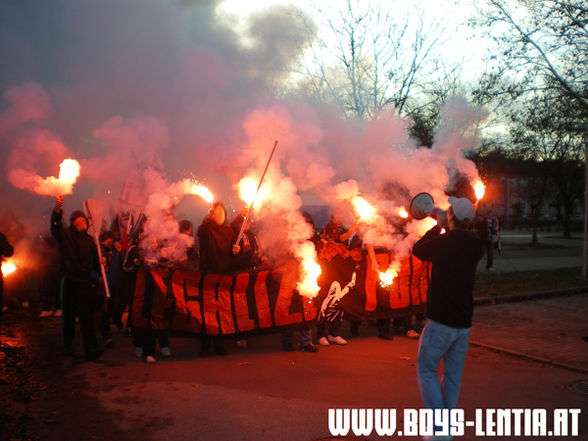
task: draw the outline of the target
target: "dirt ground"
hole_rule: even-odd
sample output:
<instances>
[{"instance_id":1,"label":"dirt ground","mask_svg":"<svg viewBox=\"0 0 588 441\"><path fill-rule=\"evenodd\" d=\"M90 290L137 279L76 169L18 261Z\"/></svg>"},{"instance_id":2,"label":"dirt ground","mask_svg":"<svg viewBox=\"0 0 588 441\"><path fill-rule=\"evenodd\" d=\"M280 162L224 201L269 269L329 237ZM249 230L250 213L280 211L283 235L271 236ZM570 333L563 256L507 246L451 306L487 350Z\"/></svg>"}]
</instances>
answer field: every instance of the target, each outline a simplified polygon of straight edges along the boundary
<instances>
[{"instance_id":1,"label":"dirt ground","mask_svg":"<svg viewBox=\"0 0 588 441\"><path fill-rule=\"evenodd\" d=\"M0 441L35 440L59 441L72 440L110 440L149 441L150 427L142 431L138 428L131 432L121 432L116 423L121 417L104 408L95 397L96 389L90 390L84 374L79 368L86 363L80 353L64 360L62 345L59 340L60 320L56 318L38 320L36 310L4 312L0 334ZM104 367L115 364L102 361Z\"/></svg>"}]
</instances>

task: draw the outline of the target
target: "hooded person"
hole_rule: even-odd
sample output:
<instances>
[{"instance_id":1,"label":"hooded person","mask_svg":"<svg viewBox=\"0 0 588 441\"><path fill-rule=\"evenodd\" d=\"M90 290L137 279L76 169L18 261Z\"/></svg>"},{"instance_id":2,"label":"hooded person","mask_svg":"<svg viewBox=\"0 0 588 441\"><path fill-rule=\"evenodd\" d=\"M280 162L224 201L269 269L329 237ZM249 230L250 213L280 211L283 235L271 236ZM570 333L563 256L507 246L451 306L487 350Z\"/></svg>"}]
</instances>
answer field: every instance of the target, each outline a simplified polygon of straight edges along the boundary
<instances>
[{"instance_id":1,"label":"hooded person","mask_svg":"<svg viewBox=\"0 0 588 441\"><path fill-rule=\"evenodd\" d=\"M209 214L199 227L197 232L200 248L200 270L204 273L215 273L220 274L229 272L233 269L234 255L239 253L240 247L235 244L237 236L231 227L226 223L227 215L224 205L220 202L215 202ZM210 352L211 347L214 343L214 351L221 356L227 354L224 344L224 337L220 334L210 337L203 328L201 342L201 356L207 356Z\"/></svg>"},{"instance_id":2,"label":"hooded person","mask_svg":"<svg viewBox=\"0 0 588 441\"><path fill-rule=\"evenodd\" d=\"M215 202L209 214L199 227L197 233L199 241L200 251L200 270L203 272L221 273L226 273L231 271L234 260L234 255L240 252L240 247L235 244L237 236L233 229L226 223L227 215L224 205L220 202Z\"/></svg>"},{"instance_id":3,"label":"hooded person","mask_svg":"<svg viewBox=\"0 0 588 441\"><path fill-rule=\"evenodd\" d=\"M99 265L97 251L93 238L87 233L88 225L88 219L82 211L76 210L70 216L70 226L65 229L62 223L63 209L62 210L63 200L59 197L51 216L51 233L58 243L60 254L60 273L62 277L61 281L63 340L66 355L72 355L75 325L76 315L79 319L86 361L96 360L103 352L98 349L93 321L93 315L95 311L97 302L97 289L99 278Z\"/></svg>"},{"instance_id":4,"label":"hooded person","mask_svg":"<svg viewBox=\"0 0 588 441\"><path fill-rule=\"evenodd\" d=\"M441 225L437 225L427 232L413 247L413 255L423 261L432 262L431 278L427 295L427 323L421 334L417 362L417 372L420 391L426 407L432 409L453 409L457 407L462 375L468 346L473 313L473 291L476 267L483 254L483 244L476 232L468 230L475 217L474 205L467 198L449 198L450 206L447 212L447 232L443 232ZM442 380L439 384L437 368L441 359L445 360Z\"/></svg>"}]
</instances>

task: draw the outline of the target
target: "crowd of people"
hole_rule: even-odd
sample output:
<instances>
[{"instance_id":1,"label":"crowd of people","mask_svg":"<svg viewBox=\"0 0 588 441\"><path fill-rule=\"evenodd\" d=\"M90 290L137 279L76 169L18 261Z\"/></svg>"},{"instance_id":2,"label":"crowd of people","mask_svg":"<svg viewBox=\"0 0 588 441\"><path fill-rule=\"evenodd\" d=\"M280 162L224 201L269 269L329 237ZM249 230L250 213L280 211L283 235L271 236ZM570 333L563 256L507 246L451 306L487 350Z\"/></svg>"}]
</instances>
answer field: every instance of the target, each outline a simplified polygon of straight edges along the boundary
<instances>
[{"instance_id":1,"label":"crowd of people","mask_svg":"<svg viewBox=\"0 0 588 441\"><path fill-rule=\"evenodd\" d=\"M248 218L245 209L228 224L226 207L217 201L196 231L197 243L193 235L193 224L187 220L176 221L171 213L167 213L169 220L177 225L178 233L173 239L160 240L144 236L141 218L130 230L118 217L110 228L99 232L99 247L88 233L89 221L84 211L76 210L71 213L68 226L63 226L63 198L58 198L52 214L50 227L52 238L45 239L40 251L46 264L41 273L41 317L61 316L64 355L73 355L75 324L79 323L85 360L95 361L112 342L111 327L124 328L123 317L131 301L136 275L140 267L169 266L222 274L251 270L268 264L261 252L252 223L244 224ZM418 259L433 263L427 299L425 325L420 336L417 369L420 391L426 406L435 409L456 408L473 314L473 288L476 266L486 250L489 268L493 265L491 251L495 246L500 231L492 213L475 223L475 210L470 200L451 198L444 225L436 225L414 245L412 252ZM344 288L334 282L320 307L316 323L318 344L313 344L313 327L305 322L299 332L299 349L308 352L317 352L319 346L348 344L340 333L344 313L338 304L341 298L356 285L356 273ZM366 255L372 271L381 271L376 255L382 247L380 227L364 230L356 222L346 229L335 215L325 227L311 239L318 249L328 243L340 244L350 250L361 248ZM157 345L162 358L171 356L169 332L149 329L133 329L127 317L127 329L132 335L136 355L153 364ZM207 356L213 351L220 355L227 355L223 334L210 336L202 333L200 356ZM394 326L403 327L408 337L419 338L419 330L412 326L415 316L396 318ZM392 340L390 319L377 320L378 337ZM296 351L292 328L282 331L283 350ZM0 232L0 252L3 257L11 257L14 249ZM352 336L358 335L360 322L352 319L350 327ZM236 335L238 347L247 347L247 337ZM442 358L444 362L443 379L439 382L437 368ZM306 219L314 229L313 217L304 213ZM177 259L177 249L181 250L182 259ZM103 339L98 345L97 330ZM0 301L3 293L0 278Z\"/></svg>"},{"instance_id":2,"label":"crowd of people","mask_svg":"<svg viewBox=\"0 0 588 441\"><path fill-rule=\"evenodd\" d=\"M247 219L247 209L241 210L229 223L225 206L216 201L196 231L187 219L177 220L169 212L165 218L177 227L179 233L172 238L163 240L146 235L143 226L146 218L140 215L131 226L127 216L118 215L108 229L104 223L98 235L99 248L87 231L91 222L83 211L76 210L71 213L68 226L63 223L63 198L58 198L51 217L50 236L42 239L39 249L41 259L39 283L41 306L40 318L61 317L64 353L69 356L75 351L73 346L76 323L79 324L85 358L90 361L100 358L105 348L112 346L112 329L126 330L132 337L136 355L149 363L155 363L157 345L162 358L171 356L169 331L133 328L130 324L130 306L138 268L168 267L222 274L241 272L263 267L269 260L261 253L253 222ZM332 288L319 310L316 325L305 324L298 328L298 340L294 340L295 330L286 328L282 333L282 348L287 351L318 352L320 346L348 344L340 331L345 314L339 306L340 299L355 286L356 274L346 287ZM312 215L302 213L315 232L311 239L317 250L329 243L341 244L348 249L363 249L373 261L371 270L379 271L374 252L380 252L378 229L361 229L358 221L345 229L340 218L334 215L322 230L316 232ZM388 319L377 320L378 338L393 340L391 329L404 333L410 338L418 338L423 316L408 316L395 319L393 323ZM226 355L227 351L224 335L209 336L202 333L200 356L212 354ZM351 336L358 336L361 322L353 317L347 317L351 322ZM236 344L242 348L248 345L248 338L237 333Z\"/></svg>"}]
</instances>

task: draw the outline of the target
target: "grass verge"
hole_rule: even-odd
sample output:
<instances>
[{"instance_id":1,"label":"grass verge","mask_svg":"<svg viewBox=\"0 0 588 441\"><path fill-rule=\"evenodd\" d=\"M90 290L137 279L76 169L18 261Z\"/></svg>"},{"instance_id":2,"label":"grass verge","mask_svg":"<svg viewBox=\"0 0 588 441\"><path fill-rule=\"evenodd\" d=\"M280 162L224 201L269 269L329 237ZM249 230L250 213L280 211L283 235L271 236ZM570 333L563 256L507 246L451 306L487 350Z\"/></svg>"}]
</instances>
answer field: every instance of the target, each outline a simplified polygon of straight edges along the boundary
<instances>
[{"instance_id":1,"label":"grass verge","mask_svg":"<svg viewBox=\"0 0 588 441\"><path fill-rule=\"evenodd\" d=\"M525 271L510 273L477 274L474 289L474 297L496 296L518 294L533 292L580 287L588 285L588 281L580 278L581 268L566 268L561 269L530 271Z\"/></svg>"}]
</instances>

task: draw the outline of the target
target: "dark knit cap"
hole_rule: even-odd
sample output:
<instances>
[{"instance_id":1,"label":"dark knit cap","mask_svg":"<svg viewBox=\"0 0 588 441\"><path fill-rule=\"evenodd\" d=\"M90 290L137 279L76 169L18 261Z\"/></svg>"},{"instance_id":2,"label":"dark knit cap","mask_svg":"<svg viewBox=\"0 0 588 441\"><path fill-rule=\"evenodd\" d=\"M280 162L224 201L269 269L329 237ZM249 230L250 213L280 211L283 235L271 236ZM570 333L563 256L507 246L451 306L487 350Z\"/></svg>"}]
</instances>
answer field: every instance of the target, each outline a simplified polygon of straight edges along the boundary
<instances>
[{"instance_id":1,"label":"dark knit cap","mask_svg":"<svg viewBox=\"0 0 588 441\"><path fill-rule=\"evenodd\" d=\"M72 224L73 226L74 221L79 218L82 217L88 222L88 220L86 216L83 211L79 210L76 210L72 212L70 216L70 224Z\"/></svg>"},{"instance_id":2,"label":"dark knit cap","mask_svg":"<svg viewBox=\"0 0 588 441\"><path fill-rule=\"evenodd\" d=\"M179 222L179 231L182 232L186 232L193 228L193 226L191 222L185 219L184 219Z\"/></svg>"}]
</instances>

